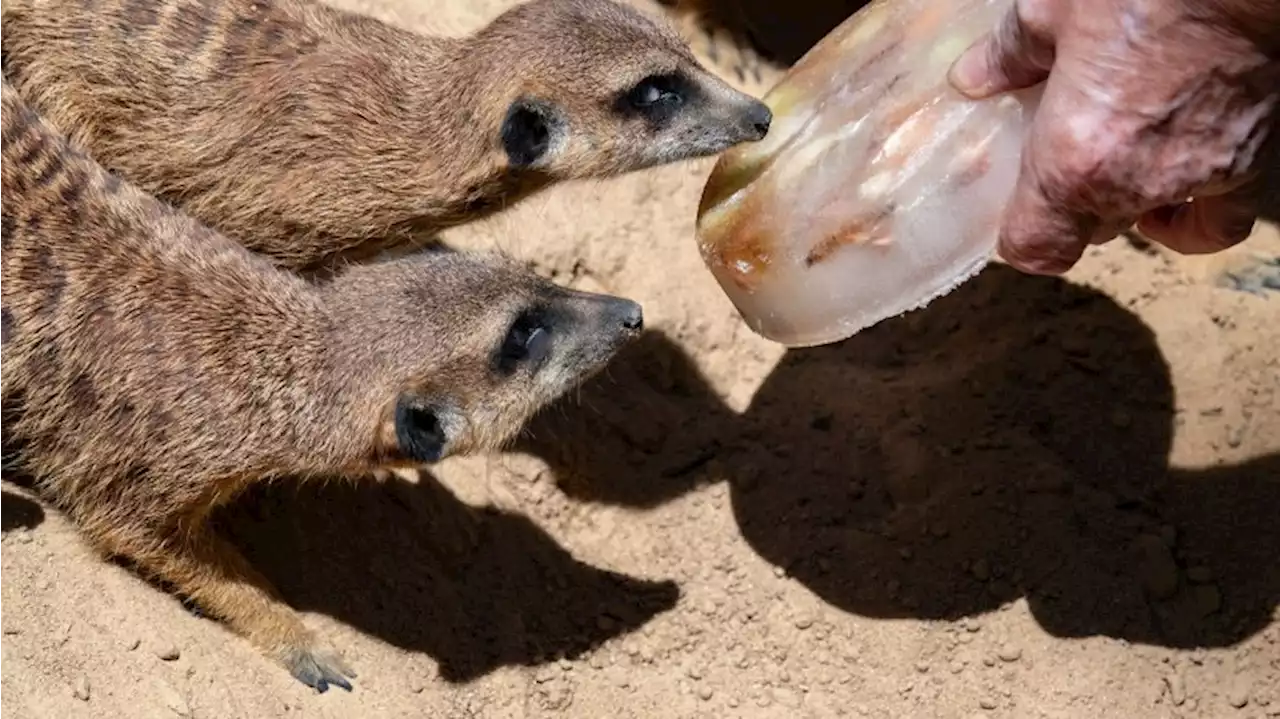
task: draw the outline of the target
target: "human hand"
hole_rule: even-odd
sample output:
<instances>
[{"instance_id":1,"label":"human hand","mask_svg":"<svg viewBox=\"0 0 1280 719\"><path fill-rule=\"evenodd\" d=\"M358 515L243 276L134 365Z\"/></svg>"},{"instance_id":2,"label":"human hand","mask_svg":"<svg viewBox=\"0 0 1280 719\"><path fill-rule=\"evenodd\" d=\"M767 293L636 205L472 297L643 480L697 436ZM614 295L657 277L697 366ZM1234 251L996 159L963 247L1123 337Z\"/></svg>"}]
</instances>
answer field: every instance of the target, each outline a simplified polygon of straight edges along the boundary
<instances>
[{"instance_id":1,"label":"human hand","mask_svg":"<svg viewBox=\"0 0 1280 719\"><path fill-rule=\"evenodd\" d=\"M1280 102L1280 0L1016 0L997 28L965 52L951 68L950 80L964 95L980 98L1045 82L1043 97L1024 146L1020 174L1000 231L1000 254L1010 265L1036 274L1058 274L1075 265L1088 244L1106 242L1136 222L1143 235L1181 253L1212 253L1240 242L1250 234L1258 211L1258 170L1280 166L1275 130Z\"/></svg>"}]
</instances>

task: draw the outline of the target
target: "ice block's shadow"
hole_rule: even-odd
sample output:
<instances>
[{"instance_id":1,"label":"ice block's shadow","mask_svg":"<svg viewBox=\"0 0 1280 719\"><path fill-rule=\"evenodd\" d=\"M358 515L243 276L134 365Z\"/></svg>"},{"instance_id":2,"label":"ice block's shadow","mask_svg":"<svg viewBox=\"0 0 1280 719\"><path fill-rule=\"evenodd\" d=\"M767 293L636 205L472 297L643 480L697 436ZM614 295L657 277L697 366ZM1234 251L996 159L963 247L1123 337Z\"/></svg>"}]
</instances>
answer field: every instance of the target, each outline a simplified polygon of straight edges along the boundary
<instances>
[{"instance_id":1,"label":"ice block's shadow","mask_svg":"<svg viewBox=\"0 0 1280 719\"><path fill-rule=\"evenodd\" d=\"M1280 547L1280 527L1266 519L1280 501L1280 456L1210 472L1174 471L1167 464L1174 425L1173 391L1167 366L1148 327L1103 294L1056 279L1027 277L1004 267L990 267L981 277L925 310L873 328L840 345L789 354L756 394L747 416L758 431L777 431L793 449L781 453L764 446L739 463L757 482L735 485L734 504L744 534L758 551L839 607L874 616L960 617L1025 595L1042 626L1059 636L1099 634L1174 646L1231 644L1265 625L1280 595L1280 574L1259 570ZM1183 572L1172 597L1155 597L1164 555L1151 558L1153 538L1163 536L1178 564L1213 567L1210 588L1191 587Z\"/></svg>"},{"instance_id":2,"label":"ice block's shadow","mask_svg":"<svg viewBox=\"0 0 1280 719\"><path fill-rule=\"evenodd\" d=\"M757 552L840 609L876 617L954 618L978 614L1023 595L1046 630L1065 636L1100 634L1171 646L1225 646L1264 627L1280 596L1280 573L1265 570L1280 548L1280 524L1269 520L1280 505L1280 455L1210 471L1171 470L1167 463L1175 417L1169 370L1148 327L1103 294L1054 278L1029 276L994 265L973 280L923 310L880 324L839 345L789 352L760 387L745 414L737 415L722 404L675 345L656 335L572 400L544 415L521 449L548 459L567 492L586 500L644 506L667 501L705 481L727 481L742 534ZM1171 541L1170 556L1208 583L1193 586L1179 571L1172 597L1150 597L1152 538Z\"/></svg>"}]
</instances>

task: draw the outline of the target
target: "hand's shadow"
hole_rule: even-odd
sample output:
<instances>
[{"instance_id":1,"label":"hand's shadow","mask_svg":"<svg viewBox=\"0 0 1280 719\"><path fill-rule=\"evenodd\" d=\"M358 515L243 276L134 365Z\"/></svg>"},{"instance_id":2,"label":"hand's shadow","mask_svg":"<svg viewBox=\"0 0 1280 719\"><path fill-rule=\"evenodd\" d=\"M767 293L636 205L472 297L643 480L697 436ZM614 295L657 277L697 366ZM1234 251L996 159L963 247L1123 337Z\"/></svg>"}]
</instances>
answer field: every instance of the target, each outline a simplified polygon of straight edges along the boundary
<instances>
[{"instance_id":1,"label":"hand's shadow","mask_svg":"<svg viewBox=\"0 0 1280 719\"><path fill-rule=\"evenodd\" d=\"M539 419L521 449L549 460L567 492L587 500L647 506L676 496L703 481L727 478L740 529L756 551L840 609L877 617L955 618L988 611L1021 594L1045 629L1060 636L1099 634L1170 646L1219 646L1238 641L1263 627L1280 597L1280 573L1268 570L1280 545L1280 456L1211 471L1172 471L1167 464L1175 413L1169 372L1149 329L1103 294L1053 278L1033 277L994 265L972 281L924 309L878 325L839 345L787 352L741 417L728 410L674 345L659 338L615 364L609 373ZM1162 534L1181 568L1210 568L1210 582L1193 586L1180 572L1172 598L1161 585Z\"/></svg>"},{"instance_id":2,"label":"hand's shadow","mask_svg":"<svg viewBox=\"0 0 1280 719\"><path fill-rule=\"evenodd\" d=\"M322 612L401 648L427 653L438 661L442 678L455 682L471 680L504 665L529 665L580 652L637 627L676 603L679 588L671 581L650 582L606 571L578 562L527 518L489 509L474 509L460 502L425 471L418 485L395 478L385 483L280 483L251 492L219 519L227 532L296 609Z\"/></svg>"}]
</instances>

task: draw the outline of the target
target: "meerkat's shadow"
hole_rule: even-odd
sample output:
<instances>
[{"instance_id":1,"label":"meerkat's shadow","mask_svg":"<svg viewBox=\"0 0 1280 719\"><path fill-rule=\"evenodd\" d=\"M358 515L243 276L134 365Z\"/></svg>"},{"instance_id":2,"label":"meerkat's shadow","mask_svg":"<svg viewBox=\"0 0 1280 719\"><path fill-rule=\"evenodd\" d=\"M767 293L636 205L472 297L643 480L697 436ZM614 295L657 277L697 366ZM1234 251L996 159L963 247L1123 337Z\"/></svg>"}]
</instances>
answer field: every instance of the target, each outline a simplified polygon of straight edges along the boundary
<instances>
[{"instance_id":1,"label":"meerkat's shadow","mask_svg":"<svg viewBox=\"0 0 1280 719\"><path fill-rule=\"evenodd\" d=\"M663 502L708 481L727 481L741 534L757 552L839 609L873 617L958 618L982 613L1023 595L1045 630L1060 636L1104 635L1166 646L1225 646L1263 628L1280 599L1280 573L1267 571L1280 548L1280 524L1271 520L1280 504L1280 455L1211 470L1176 470L1167 464L1176 415L1169 370L1149 328L1102 293L1055 278L1032 277L995 264L973 280L922 310L882 323L838 345L787 352L740 416L723 405L678 348L659 337L582 390L582 400L563 403L535 422L533 435L519 449L547 459L566 491L584 500L642 506Z\"/></svg>"},{"instance_id":2,"label":"meerkat's shadow","mask_svg":"<svg viewBox=\"0 0 1280 719\"><path fill-rule=\"evenodd\" d=\"M32 529L40 525L45 520L45 512L39 503L17 493L6 490L0 493L0 522L3 532L9 532L18 529ZM10 477L6 475L5 480L10 481Z\"/></svg>"},{"instance_id":3,"label":"meerkat's shadow","mask_svg":"<svg viewBox=\"0 0 1280 719\"><path fill-rule=\"evenodd\" d=\"M538 456L552 464L559 488L577 499L636 507L651 507L684 494L707 478L706 468L724 451L724 442L733 443L740 424L737 416L723 405L684 351L660 332L650 330L618 355L605 371L536 416L514 446L514 451Z\"/></svg>"},{"instance_id":4,"label":"meerkat's shadow","mask_svg":"<svg viewBox=\"0 0 1280 719\"><path fill-rule=\"evenodd\" d=\"M504 665L530 665L582 652L607 639L631 631L675 604L679 590L673 582L637 579L580 563L526 517L464 505L425 471L417 484L394 478L386 482L279 483L253 491L218 518L220 525L296 609L323 613L399 647L428 654L438 662L441 679L452 682L469 681Z\"/></svg>"}]
</instances>

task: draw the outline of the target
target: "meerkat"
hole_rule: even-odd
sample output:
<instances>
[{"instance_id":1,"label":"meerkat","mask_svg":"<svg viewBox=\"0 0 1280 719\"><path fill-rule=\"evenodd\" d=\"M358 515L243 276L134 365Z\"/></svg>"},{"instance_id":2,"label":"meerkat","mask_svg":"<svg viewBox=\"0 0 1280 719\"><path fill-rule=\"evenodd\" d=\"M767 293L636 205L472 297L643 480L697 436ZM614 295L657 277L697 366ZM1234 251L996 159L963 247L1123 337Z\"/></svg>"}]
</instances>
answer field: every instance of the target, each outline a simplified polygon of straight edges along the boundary
<instances>
[{"instance_id":1,"label":"meerkat","mask_svg":"<svg viewBox=\"0 0 1280 719\"><path fill-rule=\"evenodd\" d=\"M770 108L703 69L674 29L612 0L532 0L502 13L473 35L457 38L423 36L310 0L4 0L2 28L5 76L44 118L115 173L287 268L310 272L402 248L437 231L492 214L558 181L611 176L706 155L766 136L771 120Z\"/></svg>"},{"instance_id":2,"label":"meerkat","mask_svg":"<svg viewBox=\"0 0 1280 719\"><path fill-rule=\"evenodd\" d=\"M421 467L446 457L495 449L511 439L537 409L594 373L643 330L642 309L631 300L564 289L505 258L438 250L354 267L325 284L307 282L110 173L47 124L6 81L2 90L2 189L2 388L6 469L17 468L73 520L96 550L129 560L147 576L166 583L287 667L296 678L323 692L330 684L350 689L351 673L338 654L316 639L270 585L207 521L211 512L256 481L364 475L375 469Z\"/></svg>"}]
</instances>

